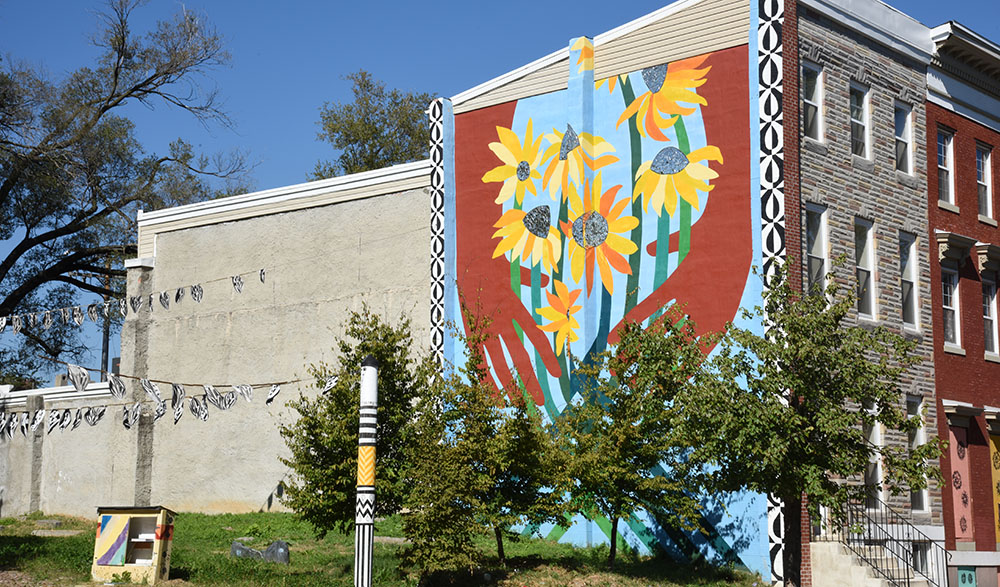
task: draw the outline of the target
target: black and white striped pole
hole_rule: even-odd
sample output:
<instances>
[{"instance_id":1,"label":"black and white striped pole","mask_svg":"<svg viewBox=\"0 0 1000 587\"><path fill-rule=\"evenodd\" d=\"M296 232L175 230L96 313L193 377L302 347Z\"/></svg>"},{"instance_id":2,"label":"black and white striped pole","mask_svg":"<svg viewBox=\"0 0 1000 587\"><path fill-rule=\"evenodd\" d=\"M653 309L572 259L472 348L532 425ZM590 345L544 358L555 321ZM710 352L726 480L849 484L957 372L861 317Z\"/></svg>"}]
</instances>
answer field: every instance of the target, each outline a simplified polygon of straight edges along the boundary
<instances>
[{"instance_id":1,"label":"black and white striped pole","mask_svg":"<svg viewBox=\"0 0 1000 587\"><path fill-rule=\"evenodd\" d=\"M368 355L362 363L360 385L360 425L359 434L356 515L355 566L354 587L371 587L374 529L376 435L377 411L377 384L378 362L372 355Z\"/></svg>"}]
</instances>

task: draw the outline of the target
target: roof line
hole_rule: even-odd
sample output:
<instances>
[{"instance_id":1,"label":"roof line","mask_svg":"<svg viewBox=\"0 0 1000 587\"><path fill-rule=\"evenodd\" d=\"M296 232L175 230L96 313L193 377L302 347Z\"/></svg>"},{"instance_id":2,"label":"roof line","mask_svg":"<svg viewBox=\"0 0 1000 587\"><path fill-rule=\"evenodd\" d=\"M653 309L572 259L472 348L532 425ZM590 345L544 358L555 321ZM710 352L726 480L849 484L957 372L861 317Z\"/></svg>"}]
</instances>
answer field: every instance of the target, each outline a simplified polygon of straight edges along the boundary
<instances>
[{"instance_id":1,"label":"roof line","mask_svg":"<svg viewBox=\"0 0 1000 587\"><path fill-rule=\"evenodd\" d=\"M494 78L479 85L455 95L451 99L453 105L458 105L475 98L496 88L521 78L563 59L568 59L568 48L562 48L530 63ZM704 0L679 0L675 2L594 37L595 46L614 40L683 9L703 1Z\"/></svg>"}]
</instances>

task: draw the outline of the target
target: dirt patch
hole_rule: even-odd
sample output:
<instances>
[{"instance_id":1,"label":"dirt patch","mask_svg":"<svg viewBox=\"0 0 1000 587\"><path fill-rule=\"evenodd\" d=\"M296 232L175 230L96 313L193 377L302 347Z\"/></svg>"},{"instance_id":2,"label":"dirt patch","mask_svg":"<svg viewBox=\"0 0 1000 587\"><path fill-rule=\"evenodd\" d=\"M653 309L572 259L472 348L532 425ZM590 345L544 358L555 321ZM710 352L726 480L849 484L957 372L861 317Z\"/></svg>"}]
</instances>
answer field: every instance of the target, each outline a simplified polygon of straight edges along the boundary
<instances>
[{"instance_id":1,"label":"dirt patch","mask_svg":"<svg viewBox=\"0 0 1000 587\"><path fill-rule=\"evenodd\" d=\"M28 574L18 571L9 570L7 571L0 571L0 586L5 587L31 587L35 586L50 587L55 587L58 583L46 582L39 582Z\"/></svg>"}]
</instances>

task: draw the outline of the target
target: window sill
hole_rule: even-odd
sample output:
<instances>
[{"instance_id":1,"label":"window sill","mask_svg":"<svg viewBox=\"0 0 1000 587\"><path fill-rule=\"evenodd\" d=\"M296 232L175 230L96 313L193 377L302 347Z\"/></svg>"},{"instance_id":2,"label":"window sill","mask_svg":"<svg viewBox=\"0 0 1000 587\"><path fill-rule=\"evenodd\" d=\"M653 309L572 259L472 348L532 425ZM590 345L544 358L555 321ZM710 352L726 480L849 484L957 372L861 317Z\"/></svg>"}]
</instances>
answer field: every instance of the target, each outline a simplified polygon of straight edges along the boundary
<instances>
[{"instance_id":1,"label":"window sill","mask_svg":"<svg viewBox=\"0 0 1000 587\"><path fill-rule=\"evenodd\" d=\"M917 329L904 325L903 330L903 336L907 339L918 343L922 341L922 333Z\"/></svg>"},{"instance_id":2,"label":"window sill","mask_svg":"<svg viewBox=\"0 0 1000 587\"><path fill-rule=\"evenodd\" d=\"M824 156L828 154L829 148L825 143L807 136L804 136L802 146L807 150Z\"/></svg>"},{"instance_id":3,"label":"window sill","mask_svg":"<svg viewBox=\"0 0 1000 587\"><path fill-rule=\"evenodd\" d=\"M880 326L880 321L876 317L869 315L861 314L857 314L857 325L868 330L872 330Z\"/></svg>"},{"instance_id":4,"label":"window sill","mask_svg":"<svg viewBox=\"0 0 1000 587\"><path fill-rule=\"evenodd\" d=\"M979 222L987 224L994 227L998 226L997 220L984 216L980 214L978 217Z\"/></svg>"},{"instance_id":5,"label":"window sill","mask_svg":"<svg viewBox=\"0 0 1000 587\"><path fill-rule=\"evenodd\" d=\"M874 161L869 159L852 154L852 165L854 168L869 172L873 172L875 167Z\"/></svg>"},{"instance_id":6,"label":"window sill","mask_svg":"<svg viewBox=\"0 0 1000 587\"><path fill-rule=\"evenodd\" d=\"M945 210L958 214L960 213L960 208L956 205L952 204L949 202L941 200L938 200L938 207Z\"/></svg>"},{"instance_id":7,"label":"window sill","mask_svg":"<svg viewBox=\"0 0 1000 587\"><path fill-rule=\"evenodd\" d=\"M945 343L943 348L944 352L957 355L964 356L966 355L966 351L962 348L958 346L949 343Z\"/></svg>"},{"instance_id":8,"label":"window sill","mask_svg":"<svg viewBox=\"0 0 1000 587\"><path fill-rule=\"evenodd\" d=\"M895 174L896 176L897 182L909 188L916 189L920 187L920 184L917 178L910 174L902 172L903 171L896 170Z\"/></svg>"},{"instance_id":9,"label":"window sill","mask_svg":"<svg viewBox=\"0 0 1000 587\"><path fill-rule=\"evenodd\" d=\"M1000 363L1000 354L987 352L984 355L984 360L995 363Z\"/></svg>"}]
</instances>

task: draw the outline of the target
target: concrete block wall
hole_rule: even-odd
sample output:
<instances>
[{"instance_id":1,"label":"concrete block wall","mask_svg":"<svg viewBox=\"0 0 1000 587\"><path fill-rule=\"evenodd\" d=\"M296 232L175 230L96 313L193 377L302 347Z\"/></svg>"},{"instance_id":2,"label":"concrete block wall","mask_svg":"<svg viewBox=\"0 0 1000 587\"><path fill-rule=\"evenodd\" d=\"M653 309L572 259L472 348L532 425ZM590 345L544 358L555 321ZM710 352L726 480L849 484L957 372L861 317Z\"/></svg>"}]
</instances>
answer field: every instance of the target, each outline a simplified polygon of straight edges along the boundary
<instances>
[{"instance_id":1,"label":"concrete block wall","mask_svg":"<svg viewBox=\"0 0 1000 587\"><path fill-rule=\"evenodd\" d=\"M800 128L798 141L801 200L827 207L828 258L832 261L843 255L846 262L834 271L837 279L844 285L854 284L854 223L857 216L873 222L876 257L874 280L877 288L877 315L873 321L849 318L862 326L882 325L913 339L921 362L907 371L901 383L900 405L905 407L905 394L922 395L928 410L925 425L929 435L937 429L937 412L934 400L934 386L931 287L927 225L926 178L926 144L918 138L925 125L925 66L912 61L802 5L798 5L799 58L822 66L824 137L820 143L804 137ZM899 238L900 230L917 236L919 305L920 326L917 332L903 330L900 297ZM852 155L850 145L849 91L852 80L870 88L870 158L866 160ZM894 101L898 100L912 106L913 150L913 174L903 174L895 170ZM930 490L931 513L914 515L914 523L940 525L941 493L933 484ZM796 219L789 216L788 225L796 224L801 234L797 245L789 239L789 251L802 259L805 255L805 206ZM899 510L910 510L909 494L891 498L889 504ZM906 435L884 435L887 443L907 443Z\"/></svg>"}]
</instances>

